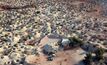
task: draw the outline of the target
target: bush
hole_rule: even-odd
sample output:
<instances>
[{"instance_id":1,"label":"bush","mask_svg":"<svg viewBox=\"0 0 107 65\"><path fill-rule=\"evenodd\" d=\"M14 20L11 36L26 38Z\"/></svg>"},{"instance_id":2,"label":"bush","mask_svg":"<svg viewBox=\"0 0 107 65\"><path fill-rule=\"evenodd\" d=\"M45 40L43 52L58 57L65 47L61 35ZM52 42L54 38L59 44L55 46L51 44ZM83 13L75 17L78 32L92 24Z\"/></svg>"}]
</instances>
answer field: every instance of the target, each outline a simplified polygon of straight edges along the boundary
<instances>
[{"instance_id":1,"label":"bush","mask_svg":"<svg viewBox=\"0 0 107 65\"><path fill-rule=\"evenodd\" d=\"M80 39L75 37L71 37L70 39L69 37L70 42L69 46L73 46L71 47L77 46L81 46L83 43L84 42Z\"/></svg>"},{"instance_id":2,"label":"bush","mask_svg":"<svg viewBox=\"0 0 107 65\"><path fill-rule=\"evenodd\" d=\"M84 60L86 65L91 65L91 64L93 60L92 53L87 53L89 54L86 54L85 60Z\"/></svg>"},{"instance_id":3,"label":"bush","mask_svg":"<svg viewBox=\"0 0 107 65\"><path fill-rule=\"evenodd\" d=\"M96 54L96 58L99 60L103 59L104 57L103 56L104 52L105 52L103 48L98 48L95 53Z\"/></svg>"}]
</instances>

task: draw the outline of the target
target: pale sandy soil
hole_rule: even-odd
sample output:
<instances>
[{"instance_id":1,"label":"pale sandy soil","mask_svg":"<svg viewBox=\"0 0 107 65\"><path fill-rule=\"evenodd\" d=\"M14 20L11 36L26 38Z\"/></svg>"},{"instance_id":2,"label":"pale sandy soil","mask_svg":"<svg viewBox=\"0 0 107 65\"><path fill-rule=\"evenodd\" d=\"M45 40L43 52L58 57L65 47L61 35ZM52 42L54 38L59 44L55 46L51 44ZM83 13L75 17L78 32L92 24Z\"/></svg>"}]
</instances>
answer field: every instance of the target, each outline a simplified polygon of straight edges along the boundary
<instances>
[{"instance_id":1,"label":"pale sandy soil","mask_svg":"<svg viewBox=\"0 0 107 65\"><path fill-rule=\"evenodd\" d=\"M84 51L80 48L77 48L64 51L58 51L56 54L56 56L53 61L47 61L47 56L46 56L40 51L42 51L41 48L46 44L44 43L48 43L50 39L46 36L41 40L41 41L38 47L39 47L38 50L40 53L40 55L38 56L32 56L28 57L28 62L31 64L35 64L35 63L39 65L70 65L81 64L79 62L84 59L84 55L82 54L86 51ZM51 42L52 42L52 41L51 40Z\"/></svg>"},{"instance_id":2,"label":"pale sandy soil","mask_svg":"<svg viewBox=\"0 0 107 65\"><path fill-rule=\"evenodd\" d=\"M83 58L84 60L84 54L83 56L84 51L82 49L78 48L76 49L69 50L63 51L58 51L60 52L56 53L56 56L53 61L47 61L46 56L42 55L44 54L39 54L41 55L37 57L35 56L34 56L31 58L30 59L34 58L32 59L34 60L30 60L30 63L35 64L35 63L39 65L75 65L79 63ZM82 64L81 63L81 65L82 65Z\"/></svg>"}]
</instances>

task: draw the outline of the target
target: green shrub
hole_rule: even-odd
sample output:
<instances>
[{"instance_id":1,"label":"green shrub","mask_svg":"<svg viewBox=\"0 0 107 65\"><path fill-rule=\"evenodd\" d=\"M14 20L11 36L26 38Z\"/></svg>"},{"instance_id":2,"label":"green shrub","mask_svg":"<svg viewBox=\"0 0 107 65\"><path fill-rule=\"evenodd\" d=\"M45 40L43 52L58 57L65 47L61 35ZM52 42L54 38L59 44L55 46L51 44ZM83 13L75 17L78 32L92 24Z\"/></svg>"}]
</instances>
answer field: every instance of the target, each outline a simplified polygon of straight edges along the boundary
<instances>
[{"instance_id":1,"label":"green shrub","mask_svg":"<svg viewBox=\"0 0 107 65\"><path fill-rule=\"evenodd\" d=\"M93 60L92 53L88 52L90 53L86 54L85 61L86 65L91 65L91 64Z\"/></svg>"},{"instance_id":2,"label":"green shrub","mask_svg":"<svg viewBox=\"0 0 107 65\"><path fill-rule=\"evenodd\" d=\"M103 59L104 57L103 56L104 52L105 52L103 48L98 48L95 53L96 54L96 58L99 60Z\"/></svg>"},{"instance_id":3,"label":"green shrub","mask_svg":"<svg viewBox=\"0 0 107 65\"><path fill-rule=\"evenodd\" d=\"M70 39L69 37L70 43L69 45L73 47L76 46L81 46L83 43L84 42L80 39L75 37L71 37Z\"/></svg>"}]
</instances>

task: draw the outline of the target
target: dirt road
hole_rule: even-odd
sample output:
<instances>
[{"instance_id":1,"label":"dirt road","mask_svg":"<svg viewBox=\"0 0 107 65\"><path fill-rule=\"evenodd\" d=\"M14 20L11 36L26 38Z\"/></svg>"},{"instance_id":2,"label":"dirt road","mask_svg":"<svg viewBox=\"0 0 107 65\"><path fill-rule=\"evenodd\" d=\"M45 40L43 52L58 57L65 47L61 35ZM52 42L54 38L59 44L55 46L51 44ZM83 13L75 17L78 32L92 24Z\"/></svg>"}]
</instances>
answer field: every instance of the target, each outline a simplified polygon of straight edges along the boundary
<instances>
[{"instance_id":1,"label":"dirt road","mask_svg":"<svg viewBox=\"0 0 107 65\"><path fill-rule=\"evenodd\" d=\"M81 49L80 48L72 49L73 50L59 51L58 53L56 53L56 56L53 61L47 61L46 56L43 55L42 53L39 57L33 57L33 61L34 63L31 64L35 64L35 63L39 65L78 65L79 64L80 65L80 64L83 65L83 64L80 63L80 61L83 60L85 55L83 53L85 52ZM34 58L36 58L34 59ZM35 60L35 61L34 61Z\"/></svg>"}]
</instances>

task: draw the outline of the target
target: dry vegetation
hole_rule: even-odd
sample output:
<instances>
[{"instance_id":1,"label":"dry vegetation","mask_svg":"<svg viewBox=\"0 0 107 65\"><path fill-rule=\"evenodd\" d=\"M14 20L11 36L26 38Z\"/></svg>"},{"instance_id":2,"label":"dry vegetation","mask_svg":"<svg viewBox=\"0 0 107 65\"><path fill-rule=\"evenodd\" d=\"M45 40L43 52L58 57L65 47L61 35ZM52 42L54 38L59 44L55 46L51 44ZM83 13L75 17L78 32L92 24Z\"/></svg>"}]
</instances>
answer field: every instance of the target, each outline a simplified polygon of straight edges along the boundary
<instances>
[{"instance_id":1,"label":"dry vegetation","mask_svg":"<svg viewBox=\"0 0 107 65\"><path fill-rule=\"evenodd\" d=\"M79 45L82 45L78 41L74 43L74 40L71 45L72 46L76 46L72 48L67 47L67 49L62 51L58 51L58 52L54 54L56 55L53 59L53 61L47 61L47 55L43 54L42 50L45 45L48 44L54 40L56 41L60 40L52 39L50 40L47 36L47 35L53 33L56 37L57 35L61 36L61 40L64 36L64 38L74 37L73 36L80 38L83 41L92 49L100 47L106 49L105 46L102 45L105 40L107 40L107 18L106 20L107 14L106 16L107 13L104 5L96 0L0 0L0 45L0 63L4 65L9 65L9 61L10 63L10 65L19 65L18 62L20 63L23 60L22 65L26 65L31 64L31 65L35 64L42 65L76 65L74 64L80 65L78 64L82 65L84 64L80 63L84 58L84 53L87 50L79 48L82 47ZM54 46L58 46L59 45L58 43ZM24 62L23 59L22 59L24 56ZM6 62L4 61L6 58ZM92 48L91 46L92 44Z\"/></svg>"}]
</instances>

